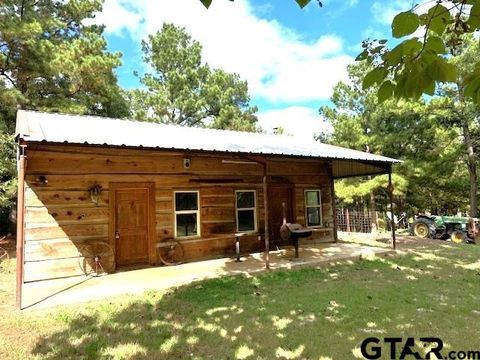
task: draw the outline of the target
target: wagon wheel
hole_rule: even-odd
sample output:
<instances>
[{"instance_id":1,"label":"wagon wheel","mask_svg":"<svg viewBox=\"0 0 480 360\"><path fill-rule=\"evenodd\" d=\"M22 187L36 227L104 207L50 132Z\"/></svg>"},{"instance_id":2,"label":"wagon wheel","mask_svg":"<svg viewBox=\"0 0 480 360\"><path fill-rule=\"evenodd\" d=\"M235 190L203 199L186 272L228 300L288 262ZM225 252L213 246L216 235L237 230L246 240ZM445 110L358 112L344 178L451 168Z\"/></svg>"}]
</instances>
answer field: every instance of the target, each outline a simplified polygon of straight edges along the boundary
<instances>
[{"instance_id":1,"label":"wagon wheel","mask_svg":"<svg viewBox=\"0 0 480 360\"><path fill-rule=\"evenodd\" d=\"M463 243L466 239L465 233L461 232L463 231L456 230L452 232L450 238L452 242L457 243Z\"/></svg>"},{"instance_id":2,"label":"wagon wheel","mask_svg":"<svg viewBox=\"0 0 480 360\"><path fill-rule=\"evenodd\" d=\"M291 236L291 232L287 225L285 224L283 224L280 229L280 237L283 241L287 241L289 240Z\"/></svg>"},{"instance_id":3,"label":"wagon wheel","mask_svg":"<svg viewBox=\"0 0 480 360\"><path fill-rule=\"evenodd\" d=\"M8 269L9 259L9 255L7 251L3 248L0 247L0 272L6 272Z\"/></svg>"},{"instance_id":4,"label":"wagon wheel","mask_svg":"<svg viewBox=\"0 0 480 360\"><path fill-rule=\"evenodd\" d=\"M115 268L115 261L114 252L111 246L105 242L98 241L80 247L79 252L80 258L79 256L80 267L85 274L86 275L99 275L113 272Z\"/></svg>"},{"instance_id":5,"label":"wagon wheel","mask_svg":"<svg viewBox=\"0 0 480 360\"><path fill-rule=\"evenodd\" d=\"M162 263L167 266L180 264L183 260L184 255L184 251L183 247L180 242L172 238L165 238L158 243L157 246L159 258Z\"/></svg>"}]
</instances>

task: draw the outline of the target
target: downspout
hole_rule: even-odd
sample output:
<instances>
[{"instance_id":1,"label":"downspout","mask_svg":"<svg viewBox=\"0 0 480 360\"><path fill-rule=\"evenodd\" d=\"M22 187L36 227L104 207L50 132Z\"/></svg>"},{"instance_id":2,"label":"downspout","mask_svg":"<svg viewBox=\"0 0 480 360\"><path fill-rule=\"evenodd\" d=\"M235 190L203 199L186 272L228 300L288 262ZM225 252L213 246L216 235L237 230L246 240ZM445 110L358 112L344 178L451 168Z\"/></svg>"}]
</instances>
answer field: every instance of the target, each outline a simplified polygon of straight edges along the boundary
<instances>
[{"instance_id":1,"label":"downspout","mask_svg":"<svg viewBox=\"0 0 480 360\"><path fill-rule=\"evenodd\" d=\"M335 191L334 182L335 180L333 176L333 162L330 162L330 176L331 184L330 182L331 194L331 204L332 208L333 228L333 234L335 244L338 240L337 225L336 205L335 196Z\"/></svg>"},{"instance_id":2,"label":"downspout","mask_svg":"<svg viewBox=\"0 0 480 360\"><path fill-rule=\"evenodd\" d=\"M388 173L388 183L389 181L388 190L390 202L391 218L392 246L395 251L396 248L396 237L395 228L396 226L394 217L393 206L393 194L392 173L392 166L393 165L389 164Z\"/></svg>"},{"instance_id":3,"label":"downspout","mask_svg":"<svg viewBox=\"0 0 480 360\"><path fill-rule=\"evenodd\" d=\"M261 165L263 165L263 181L264 203L264 220L265 242L265 265L266 269L270 269L269 254L269 238L268 215L268 198L267 175L267 163L265 162Z\"/></svg>"},{"instance_id":4,"label":"downspout","mask_svg":"<svg viewBox=\"0 0 480 360\"><path fill-rule=\"evenodd\" d=\"M24 201L25 189L25 179L26 157L26 144L19 138L18 147L17 163L18 179L17 202L17 230L16 253L16 307L21 310L22 308L22 293L23 283L24 261L24 244L25 216L24 211L25 205Z\"/></svg>"}]
</instances>

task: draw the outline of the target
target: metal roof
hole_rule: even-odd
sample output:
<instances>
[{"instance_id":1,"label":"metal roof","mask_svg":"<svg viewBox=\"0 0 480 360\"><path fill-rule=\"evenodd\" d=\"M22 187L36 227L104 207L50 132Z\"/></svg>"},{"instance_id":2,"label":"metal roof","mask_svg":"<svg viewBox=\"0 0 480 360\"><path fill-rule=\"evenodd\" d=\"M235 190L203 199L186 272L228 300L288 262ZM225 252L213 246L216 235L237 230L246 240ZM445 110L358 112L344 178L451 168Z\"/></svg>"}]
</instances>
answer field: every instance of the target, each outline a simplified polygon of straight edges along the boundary
<instances>
[{"instance_id":1,"label":"metal roof","mask_svg":"<svg viewBox=\"0 0 480 360\"><path fill-rule=\"evenodd\" d=\"M320 158L336 160L351 160L369 163L373 168L351 174L344 169L343 174L337 173L335 177L361 175L371 173L385 173L385 165L400 162L395 159L313 141L303 141L291 136L274 135L233 131L180 126L92 116L58 114L19 110L17 114L16 135L28 142L41 142L136 147L228 153L267 155L278 155L309 158ZM374 164L380 165L378 169ZM343 168L348 164L344 163Z\"/></svg>"}]
</instances>

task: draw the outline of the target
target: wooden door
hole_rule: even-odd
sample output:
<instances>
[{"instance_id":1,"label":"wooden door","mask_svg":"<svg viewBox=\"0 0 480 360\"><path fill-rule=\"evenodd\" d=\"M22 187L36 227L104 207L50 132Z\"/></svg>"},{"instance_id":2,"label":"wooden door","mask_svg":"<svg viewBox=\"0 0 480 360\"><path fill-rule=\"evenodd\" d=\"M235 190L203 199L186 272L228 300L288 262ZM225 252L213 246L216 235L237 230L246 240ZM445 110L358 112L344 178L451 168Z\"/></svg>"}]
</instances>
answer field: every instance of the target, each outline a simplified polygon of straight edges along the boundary
<instances>
[{"instance_id":1,"label":"wooden door","mask_svg":"<svg viewBox=\"0 0 480 360\"><path fill-rule=\"evenodd\" d=\"M287 222L293 222L293 203L292 199L293 191L291 184L268 184L269 230L270 235L273 240L281 241L280 234L280 228L283 223L283 210L282 203L285 203L286 218Z\"/></svg>"},{"instance_id":2,"label":"wooden door","mask_svg":"<svg viewBox=\"0 0 480 360\"><path fill-rule=\"evenodd\" d=\"M144 264L149 262L149 188L119 188L115 190L115 244L116 262L119 266L123 265Z\"/></svg>"}]
</instances>

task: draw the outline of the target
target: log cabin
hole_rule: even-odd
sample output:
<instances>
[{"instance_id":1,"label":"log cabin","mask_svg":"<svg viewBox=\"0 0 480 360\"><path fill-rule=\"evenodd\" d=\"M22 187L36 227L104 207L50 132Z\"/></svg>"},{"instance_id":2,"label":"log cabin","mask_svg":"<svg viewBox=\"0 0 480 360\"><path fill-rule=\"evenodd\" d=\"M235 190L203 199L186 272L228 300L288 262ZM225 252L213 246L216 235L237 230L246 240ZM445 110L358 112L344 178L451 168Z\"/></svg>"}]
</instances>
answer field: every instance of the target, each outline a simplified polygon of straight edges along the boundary
<instances>
[{"instance_id":1,"label":"log cabin","mask_svg":"<svg viewBox=\"0 0 480 360\"><path fill-rule=\"evenodd\" d=\"M166 239L172 239L181 244L183 261L192 261L233 255L238 237L242 254L263 251L283 245L279 233L283 220L311 229L312 233L304 242L311 243L336 241L334 188L334 179L347 177L390 173L394 159L316 142L299 142L295 137L217 130L96 117L45 113L19 110L17 117L18 164L19 174L17 250L20 283L82 275L84 270L79 264L85 244L100 242L108 243L113 250L114 264L110 271L128 266L161 265L158 254L159 244Z\"/></svg>"}]
</instances>

